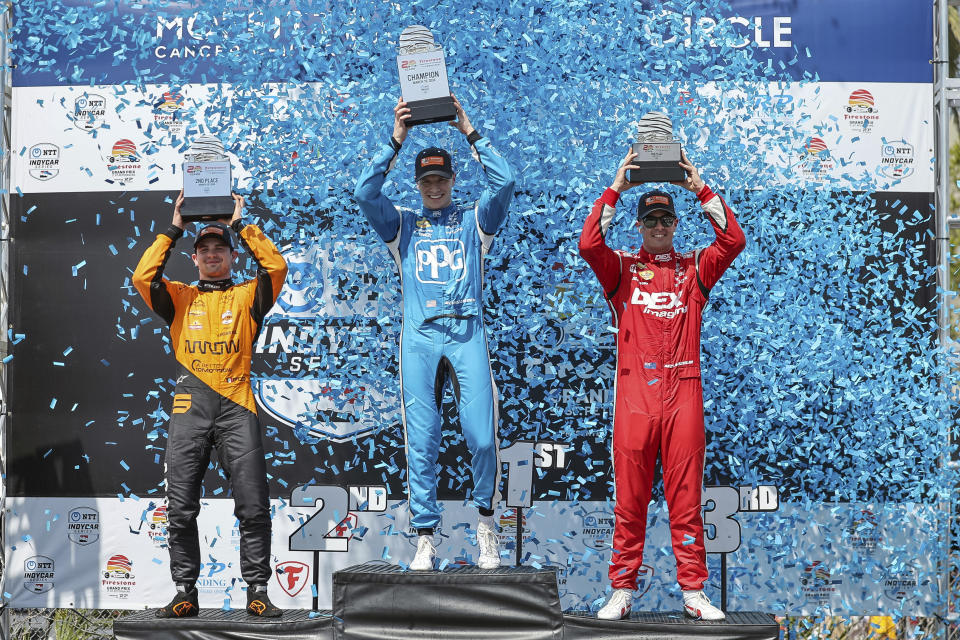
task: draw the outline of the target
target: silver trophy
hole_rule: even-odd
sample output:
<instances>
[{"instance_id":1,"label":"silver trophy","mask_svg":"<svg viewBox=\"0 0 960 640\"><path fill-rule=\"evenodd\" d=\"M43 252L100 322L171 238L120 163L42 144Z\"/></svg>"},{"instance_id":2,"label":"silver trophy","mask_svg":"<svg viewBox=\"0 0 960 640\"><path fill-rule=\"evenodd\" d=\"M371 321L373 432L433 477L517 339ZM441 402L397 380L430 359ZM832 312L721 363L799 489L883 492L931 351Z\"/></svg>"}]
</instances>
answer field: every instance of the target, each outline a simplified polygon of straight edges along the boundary
<instances>
[{"instance_id":1,"label":"silver trophy","mask_svg":"<svg viewBox=\"0 0 960 640\"><path fill-rule=\"evenodd\" d=\"M456 110L450 94L445 59L442 47L436 43L430 30L421 25L413 25L404 29L399 38L397 61L402 99L408 103L411 116L405 122L408 127L424 124L456 120Z\"/></svg>"},{"instance_id":2,"label":"silver trophy","mask_svg":"<svg viewBox=\"0 0 960 640\"><path fill-rule=\"evenodd\" d=\"M231 195L232 178L230 161L220 140L212 135L201 135L194 139L184 158L182 166L184 195L184 202L181 208L181 214L184 222L208 221L232 216L234 208L234 201Z\"/></svg>"},{"instance_id":3,"label":"silver trophy","mask_svg":"<svg viewBox=\"0 0 960 640\"><path fill-rule=\"evenodd\" d=\"M640 119L637 127L636 142L632 144L632 151L638 155L631 164L638 165L639 169L628 169L626 178L630 182L667 182L682 181L687 177L684 169L678 165L681 160L681 142L674 137L671 119L664 113L654 111L646 114Z\"/></svg>"}]
</instances>

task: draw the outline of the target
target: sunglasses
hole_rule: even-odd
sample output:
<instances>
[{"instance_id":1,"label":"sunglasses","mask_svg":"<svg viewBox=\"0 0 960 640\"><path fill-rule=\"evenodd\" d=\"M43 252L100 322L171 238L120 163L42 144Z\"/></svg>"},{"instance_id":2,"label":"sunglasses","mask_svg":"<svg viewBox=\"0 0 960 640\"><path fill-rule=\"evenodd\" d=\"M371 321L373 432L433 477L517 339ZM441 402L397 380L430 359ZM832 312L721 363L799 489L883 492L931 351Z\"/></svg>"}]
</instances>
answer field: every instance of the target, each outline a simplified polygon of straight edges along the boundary
<instances>
[{"instance_id":1,"label":"sunglasses","mask_svg":"<svg viewBox=\"0 0 960 640\"><path fill-rule=\"evenodd\" d=\"M651 229L655 228L659 222L663 227L671 227L677 219L677 217L671 214L667 214L659 217L649 216L645 217L642 221L644 227Z\"/></svg>"}]
</instances>

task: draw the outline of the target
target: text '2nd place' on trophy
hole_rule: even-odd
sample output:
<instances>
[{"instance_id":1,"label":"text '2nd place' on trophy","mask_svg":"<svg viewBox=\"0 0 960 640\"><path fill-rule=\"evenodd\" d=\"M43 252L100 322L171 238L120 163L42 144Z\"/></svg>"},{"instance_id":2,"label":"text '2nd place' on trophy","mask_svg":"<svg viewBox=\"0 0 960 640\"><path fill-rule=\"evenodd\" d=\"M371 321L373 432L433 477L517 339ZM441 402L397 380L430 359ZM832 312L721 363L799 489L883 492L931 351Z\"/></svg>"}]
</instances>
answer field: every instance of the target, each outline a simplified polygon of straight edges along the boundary
<instances>
[{"instance_id":1,"label":"text '2nd place' on trophy","mask_svg":"<svg viewBox=\"0 0 960 640\"><path fill-rule=\"evenodd\" d=\"M684 169L677 164L681 161L681 142L674 137L671 119L665 113L653 111L644 115L638 123L636 141L631 147L632 151L638 155L630 164L638 165L639 169L629 169L626 176L628 181L633 183L646 182L666 182L683 181L686 177Z\"/></svg>"},{"instance_id":2,"label":"text '2nd place' on trophy","mask_svg":"<svg viewBox=\"0 0 960 640\"><path fill-rule=\"evenodd\" d=\"M231 163L220 140L214 136L202 135L194 139L184 158L182 166L184 198L181 213L184 222L210 221L232 216L235 202L231 196L232 186Z\"/></svg>"},{"instance_id":3,"label":"text '2nd place' on trophy","mask_svg":"<svg viewBox=\"0 0 960 640\"><path fill-rule=\"evenodd\" d=\"M405 122L407 127L425 124L456 120L456 111L450 92L443 48L435 43L433 34L423 25L413 25L404 29L399 38L397 60L402 99L408 104L411 115Z\"/></svg>"}]
</instances>

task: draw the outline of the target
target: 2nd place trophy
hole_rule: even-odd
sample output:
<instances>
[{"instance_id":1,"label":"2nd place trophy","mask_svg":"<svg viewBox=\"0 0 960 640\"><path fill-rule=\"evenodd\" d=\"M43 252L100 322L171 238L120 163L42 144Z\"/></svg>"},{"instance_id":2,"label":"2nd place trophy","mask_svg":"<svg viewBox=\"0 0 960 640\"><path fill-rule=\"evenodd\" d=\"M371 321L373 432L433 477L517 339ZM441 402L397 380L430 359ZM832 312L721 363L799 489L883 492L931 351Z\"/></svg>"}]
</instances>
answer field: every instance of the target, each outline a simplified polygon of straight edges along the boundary
<instances>
[{"instance_id":1,"label":"2nd place trophy","mask_svg":"<svg viewBox=\"0 0 960 640\"><path fill-rule=\"evenodd\" d=\"M184 222L210 221L231 216L234 210L234 201L231 195L232 178L230 161L220 140L213 136L204 135L196 138L184 156L184 161L182 165L184 198L181 213Z\"/></svg>"},{"instance_id":2,"label":"2nd place trophy","mask_svg":"<svg viewBox=\"0 0 960 640\"><path fill-rule=\"evenodd\" d=\"M672 123L666 114L654 111L643 115L638 124L636 142L632 144L631 150L638 155L630 164L639 165L639 169L628 169L626 177L631 183L650 182L666 182L683 181L686 177L684 169L677 164L681 161L681 142L674 137Z\"/></svg>"},{"instance_id":3,"label":"2nd place trophy","mask_svg":"<svg viewBox=\"0 0 960 640\"><path fill-rule=\"evenodd\" d=\"M425 26L413 25L404 29L399 38L397 62L402 96L410 110L410 118L406 120L406 127L455 120L457 116L453 100L450 95L445 59L442 47L435 43L433 35Z\"/></svg>"}]
</instances>

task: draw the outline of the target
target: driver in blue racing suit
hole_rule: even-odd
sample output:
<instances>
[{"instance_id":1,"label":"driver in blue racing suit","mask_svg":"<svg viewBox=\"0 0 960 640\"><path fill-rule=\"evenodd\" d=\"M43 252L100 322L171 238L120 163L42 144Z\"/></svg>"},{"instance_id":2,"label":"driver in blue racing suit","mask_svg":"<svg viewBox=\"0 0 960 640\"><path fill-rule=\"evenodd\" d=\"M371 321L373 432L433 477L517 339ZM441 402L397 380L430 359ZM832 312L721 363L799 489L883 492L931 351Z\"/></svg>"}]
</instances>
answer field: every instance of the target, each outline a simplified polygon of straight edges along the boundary
<instances>
[{"instance_id":1,"label":"driver in blue racing suit","mask_svg":"<svg viewBox=\"0 0 960 640\"><path fill-rule=\"evenodd\" d=\"M419 211L400 210L381 192L387 174L392 170L407 134L410 109L401 97L394 109L394 129L388 144L383 144L359 179L354 194L362 212L386 244L399 270L403 303L400 364L402 411L408 469L408 490L411 525L419 533L417 552L409 567L413 570L433 570L436 554L432 536L442 517L437 502L437 460L441 436L440 402L445 384L449 381L458 400L461 426L472 457L473 501L480 511L477 532L480 568L493 569L501 564L493 517L499 482L497 394L492 375L482 318L483 260L505 218L515 188L512 170L486 138L475 130L459 102L453 97L458 119L450 124L464 134L489 183L474 207L452 202L452 191L456 178L450 153L438 148L423 149L415 159L415 180L423 202Z\"/></svg>"}]
</instances>

